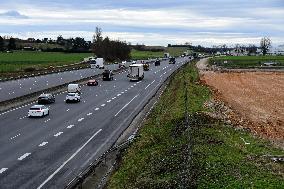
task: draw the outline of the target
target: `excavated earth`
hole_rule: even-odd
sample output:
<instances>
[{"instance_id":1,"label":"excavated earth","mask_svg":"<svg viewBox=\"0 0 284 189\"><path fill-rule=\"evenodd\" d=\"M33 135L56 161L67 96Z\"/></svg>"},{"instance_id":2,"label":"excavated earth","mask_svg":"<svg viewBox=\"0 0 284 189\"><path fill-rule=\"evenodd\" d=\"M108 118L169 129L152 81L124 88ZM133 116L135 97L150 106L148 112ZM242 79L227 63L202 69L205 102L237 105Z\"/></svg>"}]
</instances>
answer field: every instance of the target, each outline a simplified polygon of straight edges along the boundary
<instances>
[{"instance_id":1,"label":"excavated earth","mask_svg":"<svg viewBox=\"0 0 284 189\"><path fill-rule=\"evenodd\" d=\"M201 60L197 65L200 71L200 76L201 82L209 86L212 90L216 101L222 101L234 111L228 113L228 115L232 120L230 121L236 122L243 127L248 129L259 136L269 139L279 144L283 147L284 141L284 72L265 72L261 71L251 72L230 72L210 71L206 65L206 60Z\"/></svg>"}]
</instances>

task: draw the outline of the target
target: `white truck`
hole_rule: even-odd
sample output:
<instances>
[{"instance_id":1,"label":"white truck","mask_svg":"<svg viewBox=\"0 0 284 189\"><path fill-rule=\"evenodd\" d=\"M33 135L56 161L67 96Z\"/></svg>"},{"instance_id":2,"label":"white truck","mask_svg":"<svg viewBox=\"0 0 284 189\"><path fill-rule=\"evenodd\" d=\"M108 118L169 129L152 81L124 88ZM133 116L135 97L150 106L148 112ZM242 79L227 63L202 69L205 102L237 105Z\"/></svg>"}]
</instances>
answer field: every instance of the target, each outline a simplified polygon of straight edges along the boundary
<instances>
[{"instance_id":1,"label":"white truck","mask_svg":"<svg viewBox=\"0 0 284 189\"><path fill-rule=\"evenodd\" d=\"M81 92L81 86L78 84L69 84L68 87L67 92L70 93L76 93L80 94Z\"/></svg>"},{"instance_id":2,"label":"white truck","mask_svg":"<svg viewBox=\"0 0 284 189\"><path fill-rule=\"evenodd\" d=\"M133 64L129 66L129 72L127 76L128 77L130 78L130 81L138 81L143 79L144 77L144 73L143 64Z\"/></svg>"},{"instance_id":3,"label":"white truck","mask_svg":"<svg viewBox=\"0 0 284 189\"><path fill-rule=\"evenodd\" d=\"M97 59L93 59L90 61L90 65L92 69L99 68L100 69L104 69L104 59L102 58L95 58Z\"/></svg>"}]
</instances>

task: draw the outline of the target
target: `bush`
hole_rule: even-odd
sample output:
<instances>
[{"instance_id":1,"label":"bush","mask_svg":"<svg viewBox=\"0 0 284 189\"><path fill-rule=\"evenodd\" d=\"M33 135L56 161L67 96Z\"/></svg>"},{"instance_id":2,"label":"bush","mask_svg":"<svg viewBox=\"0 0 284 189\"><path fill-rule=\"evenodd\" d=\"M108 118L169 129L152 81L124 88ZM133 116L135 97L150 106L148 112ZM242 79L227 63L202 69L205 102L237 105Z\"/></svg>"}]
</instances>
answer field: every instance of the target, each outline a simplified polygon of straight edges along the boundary
<instances>
[{"instance_id":1,"label":"bush","mask_svg":"<svg viewBox=\"0 0 284 189\"><path fill-rule=\"evenodd\" d=\"M28 67L23 70L26 72L31 72L36 71L36 68L32 67Z\"/></svg>"}]
</instances>

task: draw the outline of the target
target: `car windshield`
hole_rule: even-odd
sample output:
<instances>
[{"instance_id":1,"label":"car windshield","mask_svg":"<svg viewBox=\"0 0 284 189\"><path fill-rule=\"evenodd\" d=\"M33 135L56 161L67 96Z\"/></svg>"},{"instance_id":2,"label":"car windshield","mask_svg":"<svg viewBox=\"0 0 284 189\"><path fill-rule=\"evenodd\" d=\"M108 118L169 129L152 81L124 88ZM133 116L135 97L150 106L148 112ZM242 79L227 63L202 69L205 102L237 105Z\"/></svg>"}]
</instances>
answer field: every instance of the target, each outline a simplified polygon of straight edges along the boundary
<instances>
[{"instance_id":1,"label":"car windshield","mask_svg":"<svg viewBox=\"0 0 284 189\"><path fill-rule=\"evenodd\" d=\"M68 96L75 96L75 94L73 93L68 93Z\"/></svg>"}]
</instances>

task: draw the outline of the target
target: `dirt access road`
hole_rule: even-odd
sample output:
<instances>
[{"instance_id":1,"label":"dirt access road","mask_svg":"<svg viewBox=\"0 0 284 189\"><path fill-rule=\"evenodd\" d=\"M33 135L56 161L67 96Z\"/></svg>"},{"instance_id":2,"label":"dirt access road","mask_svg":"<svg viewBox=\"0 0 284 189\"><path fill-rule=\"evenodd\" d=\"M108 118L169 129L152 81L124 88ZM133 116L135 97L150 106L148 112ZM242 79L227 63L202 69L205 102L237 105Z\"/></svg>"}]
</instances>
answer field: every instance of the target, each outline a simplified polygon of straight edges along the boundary
<instances>
[{"instance_id":1,"label":"dirt access road","mask_svg":"<svg viewBox=\"0 0 284 189\"><path fill-rule=\"evenodd\" d=\"M278 143L279 142L284 144L284 72L263 72L259 71L255 72L235 72L225 73L210 71L206 68L206 60L201 60L197 65L201 74L201 81L212 88L215 92L215 96L226 103L228 105L241 116L241 120L246 120L250 123L246 123L245 127L249 128L252 132L256 134L274 141Z\"/></svg>"}]
</instances>

